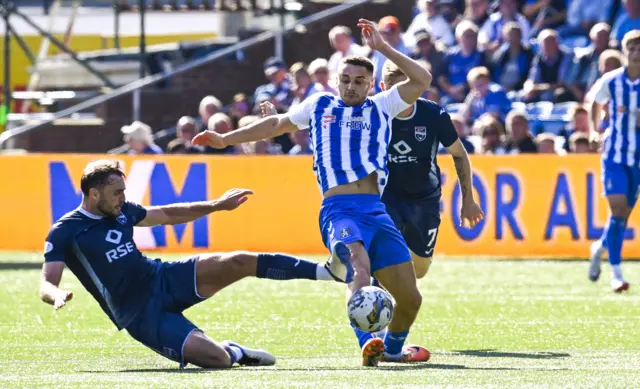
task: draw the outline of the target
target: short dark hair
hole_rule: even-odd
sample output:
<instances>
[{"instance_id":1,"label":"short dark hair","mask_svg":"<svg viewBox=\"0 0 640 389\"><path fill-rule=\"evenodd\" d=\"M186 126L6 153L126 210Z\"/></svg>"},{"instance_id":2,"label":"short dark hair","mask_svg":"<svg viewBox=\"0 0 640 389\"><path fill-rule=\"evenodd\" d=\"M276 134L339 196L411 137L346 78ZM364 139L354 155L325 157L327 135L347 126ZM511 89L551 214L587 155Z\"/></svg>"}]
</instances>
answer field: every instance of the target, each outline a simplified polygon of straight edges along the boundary
<instances>
[{"instance_id":1,"label":"short dark hair","mask_svg":"<svg viewBox=\"0 0 640 389\"><path fill-rule=\"evenodd\" d=\"M342 62L345 64L356 66L364 67L369 73L373 74L374 72L374 66L371 60L366 57L362 56L350 56L343 59Z\"/></svg>"},{"instance_id":2,"label":"short dark hair","mask_svg":"<svg viewBox=\"0 0 640 389\"><path fill-rule=\"evenodd\" d=\"M110 176L115 175L124 178L125 174L121 169L119 161L113 160L97 160L89 163L85 168L81 180L81 191L87 197L91 188L100 188L106 184Z\"/></svg>"}]
</instances>

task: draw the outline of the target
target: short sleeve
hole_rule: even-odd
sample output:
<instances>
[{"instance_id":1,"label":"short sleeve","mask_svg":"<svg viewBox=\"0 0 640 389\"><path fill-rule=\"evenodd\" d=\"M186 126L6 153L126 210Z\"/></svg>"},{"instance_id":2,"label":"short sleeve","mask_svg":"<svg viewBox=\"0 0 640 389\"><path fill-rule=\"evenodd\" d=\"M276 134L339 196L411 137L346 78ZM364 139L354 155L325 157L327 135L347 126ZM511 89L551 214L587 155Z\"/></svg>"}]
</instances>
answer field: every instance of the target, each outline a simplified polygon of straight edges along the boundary
<instances>
[{"instance_id":1,"label":"short sleeve","mask_svg":"<svg viewBox=\"0 0 640 389\"><path fill-rule=\"evenodd\" d=\"M65 262L66 244L66 235L62 227L62 223L55 223L50 230L48 235L46 238L44 248L44 254L45 262Z\"/></svg>"},{"instance_id":2,"label":"short sleeve","mask_svg":"<svg viewBox=\"0 0 640 389\"><path fill-rule=\"evenodd\" d=\"M610 92L608 85L607 79L601 78L594 84L593 89L593 99L596 103L601 104L605 104L609 101L611 97Z\"/></svg>"},{"instance_id":3,"label":"short sleeve","mask_svg":"<svg viewBox=\"0 0 640 389\"><path fill-rule=\"evenodd\" d=\"M385 114L389 115L391 118L395 118L397 115L411 106L411 104L406 103L402 98L399 93L398 87L396 85L390 89L376 95L371 98Z\"/></svg>"},{"instance_id":4,"label":"short sleeve","mask_svg":"<svg viewBox=\"0 0 640 389\"><path fill-rule=\"evenodd\" d=\"M319 99L323 97L329 95L326 93L316 93L306 99L301 103L295 106L288 111L288 116L291 122L300 129L305 129L309 128L310 118L313 112L315 106Z\"/></svg>"},{"instance_id":5,"label":"short sleeve","mask_svg":"<svg viewBox=\"0 0 640 389\"><path fill-rule=\"evenodd\" d=\"M444 147L449 147L459 139L458 135L450 117L449 113L447 113L445 109L439 106L440 110L437 114L438 114L437 126L438 130L438 139Z\"/></svg>"},{"instance_id":6,"label":"short sleeve","mask_svg":"<svg viewBox=\"0 0 640 389\"><path fill-rule=\"evenodd\" d=\"M123 208L122 212L126 217L130 219L133 225L136 225L145 218L147 214L147 210L142 206L138 204L130 202L127 202Z\"/></svg>"}]
</instances>

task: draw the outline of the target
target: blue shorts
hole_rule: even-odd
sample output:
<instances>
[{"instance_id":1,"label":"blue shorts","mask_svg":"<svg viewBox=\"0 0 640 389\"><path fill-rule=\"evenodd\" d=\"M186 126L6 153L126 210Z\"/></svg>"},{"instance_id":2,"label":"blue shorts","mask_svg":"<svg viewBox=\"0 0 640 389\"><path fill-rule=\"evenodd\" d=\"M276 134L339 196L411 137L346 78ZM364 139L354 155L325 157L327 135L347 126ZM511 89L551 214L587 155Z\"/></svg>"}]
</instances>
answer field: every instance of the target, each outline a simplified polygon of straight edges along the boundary
<instances>
[{"instance_id":1,"label":"blue shorts","mask_svg":"<svg viewBox=\"0 0 640 389\"><path fill-rule=\"evenodd\" d=\"M371 272L373 273L380 269L410 261L411 257L405 241L390 217L386 212L385 207L378 195L370 195L337 195L323 200L320 212L320 228L325 246L331 251L334 242L339 240L347 244L358 241L363 242L371 261Z\"/></svg>"},{"instance_id":2,"label":"blue shorts","mask_svg":"<svg viewBox=\"0 0 640 389\"><path fill-rule=\"evenodd\" d=\"M129 334L138 341L167 358L180 363L181 368L185 366L183 351L184 345L190 333L199 329L183 315L182 311L206 299L197 294L196 285L196 262L198 258L194 257L179 262L162 262L159 267L154 279L151 296L145 307L126 328Z\"/></svg>"},{"instance_id":3,"label":"blue shorts","mask_svg":"<svg viewBox=\"0 0 640 389\"><path fill-rule=\"evenodd\" d=\"M604 187L605 196L620 194L627 196L628 206L632 208L634 207L639 195L640 177L640 168L609 162L602 162L602 180Z\"/></svg>"},{"instance_id":4,"label":"blue shorts","mask_svg":"<svg viewBox=\"0 0 640 389\"><path fill-rule=\"evenodd\" d=\"M433 256L436 244L439 226L441 221L440 214L440 205L439 198L431 199L408 199L396 197L386 192L382 199L387 211L406 241L410 250L418 256L427 258Z\"/></svg>"}]
</instances>

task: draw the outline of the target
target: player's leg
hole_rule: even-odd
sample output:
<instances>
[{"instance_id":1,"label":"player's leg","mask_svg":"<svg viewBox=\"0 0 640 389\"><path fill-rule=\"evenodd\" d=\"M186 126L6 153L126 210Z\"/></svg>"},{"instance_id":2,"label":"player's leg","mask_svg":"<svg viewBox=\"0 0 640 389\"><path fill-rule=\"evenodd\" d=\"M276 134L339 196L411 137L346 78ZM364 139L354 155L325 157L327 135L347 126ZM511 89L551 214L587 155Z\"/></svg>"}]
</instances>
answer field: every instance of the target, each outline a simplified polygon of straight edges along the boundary
<instances>
[{"instance_id":1,"label":"player's leg","mask_svg":"<svg viewBox=\"0 0 640 389\"><path fill-rule=\"evenodd\" d=\"M409 203L409 209L406 228L403 234L411 253L412 261L416 275L418 279L424 278L428 272L432 263L432 257L435 251L440 223L440 207L439 198L429 199L416 201Z\"/></svg>"},{"instance_id":2,"label":"player's leg","mask_svg":"<svg viewBox=\"0 0 640 389\"><path fill-rule=\"evenodd\" d=\"M183 356L185 364L190 363L203 368L228 368L232 366L236 363L247 366L265 366L274 365L276 361L275 357L271 354L263 350L249 348L228 340L220 342L216 342L210 338L202 331L196 329L189 334L184 344Z\"/></svg>"},{"instance_id":3,"label":"player's leg","mask_svg":"<svg viewBox=\"0 0 640 389\"><path fill-rule=\"evenodd\" d=\"M280 280L305 279L316 280L335 281L324 264L320 264L297 257L281 254L254 253L245 251L238 251L226 253L213 253L200 255L196 263L196 286L198 294L206 299L226 287L246 277L252 277Z\"/></svg>"},{"instance_id":4,"label":"player's leg","mask_svg":"<svg viewBox=\"0 0 640 389\"><path fill-rule=\"evenodd\" d=\"M411 259L414 269L415 275L417 279L421 279L425 277L429 270L432 263L432 256L426 257L420 256L410 250L411 255Z\"/></svg>"}]
</instances>

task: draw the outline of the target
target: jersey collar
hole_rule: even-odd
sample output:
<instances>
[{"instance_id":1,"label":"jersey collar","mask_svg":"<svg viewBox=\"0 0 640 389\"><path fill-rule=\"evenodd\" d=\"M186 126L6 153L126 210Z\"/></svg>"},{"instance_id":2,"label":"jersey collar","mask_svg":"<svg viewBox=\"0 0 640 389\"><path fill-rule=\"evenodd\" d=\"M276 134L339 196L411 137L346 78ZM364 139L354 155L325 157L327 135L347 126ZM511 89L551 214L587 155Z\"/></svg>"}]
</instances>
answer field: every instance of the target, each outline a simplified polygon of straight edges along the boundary
<instances>
[{"instance_id":1,"label":"jersey collar","mask_svg":"<svg viewBox=\"0 0 640 389\"><path fill-rule=\"evenodd\" d=\"M97 215L93 214L89 212L80 206L77 208L77 212L78 211L85 216L91 219L98 220L102 219L104 217Z\"/></svg>"}]
</instances>

